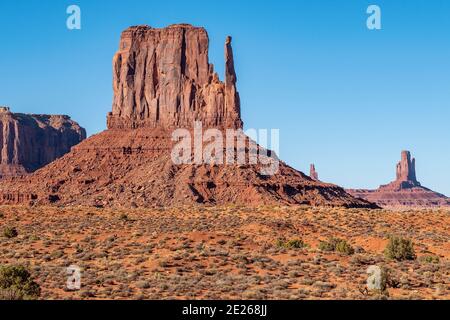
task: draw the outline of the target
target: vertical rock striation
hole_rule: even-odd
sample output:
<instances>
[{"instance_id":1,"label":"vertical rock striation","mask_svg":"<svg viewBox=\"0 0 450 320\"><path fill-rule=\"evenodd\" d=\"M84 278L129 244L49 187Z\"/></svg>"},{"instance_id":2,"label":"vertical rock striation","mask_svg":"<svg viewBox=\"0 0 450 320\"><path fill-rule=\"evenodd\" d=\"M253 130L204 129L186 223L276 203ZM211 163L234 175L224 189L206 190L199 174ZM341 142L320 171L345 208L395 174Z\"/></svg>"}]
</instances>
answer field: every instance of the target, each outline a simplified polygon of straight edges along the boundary
<instances>
[{"instance_id":1,"label":"vertical rock striation","mask_svg":"<svg viewBox=\"0 0 450 320\"><path fill-rule=\"evenodd\" d=\"M29 173L38 169L69 152L72 146L77 144L86 138L86 134L85 130L67 116L61 115L30 115L13 113L6 107L0 107L0 146L1 150L0 177L12 177Z\"/></svg>"},{"instance_id":2,"label":"vertical rock striation","mask_svg":"<svg viewBox=\"0 0 450 320\"><path fill-rule=\"evenodd\" d=\"M231 36L227 38L225 46L226 82L221 82L208 57L209 39L205 29L182 24L161 29L154 29L147 26L131 27L122 33L119 50L113 59L113 86L114 94L112 112L108 114L108 129L151 127L164 129L178 127L191 128L195 121L201 121L204 127L231 128L242 128L239 94L236 89L236 77L231 40Z\"/></svg>"}]
</instances>

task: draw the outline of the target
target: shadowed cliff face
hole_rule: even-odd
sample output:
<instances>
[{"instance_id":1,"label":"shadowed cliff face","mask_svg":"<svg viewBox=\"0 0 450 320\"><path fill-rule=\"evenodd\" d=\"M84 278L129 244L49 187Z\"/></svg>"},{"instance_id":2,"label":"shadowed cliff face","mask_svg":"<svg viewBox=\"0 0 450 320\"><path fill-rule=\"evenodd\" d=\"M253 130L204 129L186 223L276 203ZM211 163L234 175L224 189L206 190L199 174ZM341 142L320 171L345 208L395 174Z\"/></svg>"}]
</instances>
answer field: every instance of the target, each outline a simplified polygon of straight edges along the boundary
<instances>
[{"instance_id":1,"label":"shadowed cliff face","mask_svg":"<svg viewBox=\"0 0 450 320\"><path fill-rule=\"evenodd\" d=\"M10 112L8 108L0 108L0 146L1 150L0 177L8 177L26 174L34 171L42 167L69 152L72 146L77 144L86 138L86 134L85 130L67 116L55 115L37 115L15 114Z\"/></svg>"},{"instance_id":2,"label":"shadowed cliff face","mask_svg":"<svg viewBox=\"0 0 450 320\"><path fill-rule=\"evenodd\" d=\"M114 57L113 66L113 84L114 96L112 112L108 116L108 129L119 128L157 127L165 129L179 127L189 128L193 126L194 121L201 121L204 127L227 128L242 128L239 97L236 87L236 77L230 36L226 40L225 49L226 83L220 81L208 59L209 39L205 29L183 24L161 29L154 29L146 26L132 27L122 33L119 50Z\"/></svg>"}]
</instances>

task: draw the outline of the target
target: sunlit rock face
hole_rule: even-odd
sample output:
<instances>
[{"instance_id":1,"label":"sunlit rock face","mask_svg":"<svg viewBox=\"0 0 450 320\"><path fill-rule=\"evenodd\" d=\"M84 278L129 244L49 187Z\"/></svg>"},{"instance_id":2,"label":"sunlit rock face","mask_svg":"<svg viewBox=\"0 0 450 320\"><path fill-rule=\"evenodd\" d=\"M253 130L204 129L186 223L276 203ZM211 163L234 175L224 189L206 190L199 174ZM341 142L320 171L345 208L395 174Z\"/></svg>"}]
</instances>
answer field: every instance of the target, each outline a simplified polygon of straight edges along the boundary
<instances>
[{"instance_id":1,"label":"sunlit rock face","mask_svg":"<svg viewBox=\"0 0 450 320\"><path fill-rule=\"evenodd\" d=\"M209 41L206 29L184 24L180 24L161 29L156 29L146 26L130 27L122 33L119 48L113 60L113 81L114 97L112 111L108 116L108 129L121 128L157 127L165 129L178 127L189 128L193 126L194 121L202 121L203 127L226 128L241 128L240 101L236 86L236 76L230 36L225 41L225 64L226 76L225 83L220 81L208 59Z\"/></svg>"},{"instance_id":2,"label":"sunlit rock face","mask_svg":"<svg viewBox=\"0 0 450 320\"><path fill-rule=\"evenodd\" d=\"M33 172L69 152L73 146L79 143L86 138L86 134L85 130L67 116L63 115L40 115L12 113L8 107L0 107L0 145L1 151L0 178L19 176Z\"/></svg>"}]
</instances>

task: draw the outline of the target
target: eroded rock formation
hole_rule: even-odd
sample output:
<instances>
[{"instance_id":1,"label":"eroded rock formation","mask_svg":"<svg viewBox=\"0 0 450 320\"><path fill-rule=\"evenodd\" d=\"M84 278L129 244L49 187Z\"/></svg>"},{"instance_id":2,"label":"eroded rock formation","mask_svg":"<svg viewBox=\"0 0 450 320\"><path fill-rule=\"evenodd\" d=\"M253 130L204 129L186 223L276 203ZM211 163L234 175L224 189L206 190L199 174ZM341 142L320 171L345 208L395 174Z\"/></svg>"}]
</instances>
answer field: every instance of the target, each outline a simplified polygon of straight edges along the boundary
<instances>
[{"instance_id":1,"label":"eroded rock formation","mask_svg":"<svg viewBox=\"0 0 450 320\"><path fill-rule=\"evenodd\" d=\"M314 164L311 164L310 167L310 178L316 181L319 181L319 177Z\"/></svg>"},{"instance_id":2,"label":"eroded rock formation","mask_svg":"<svg viewBox=\"0 0 450 320\"><path fill-rule=\"evenodd\" d=\"M13 113L6 107L0 107L0 145L1 151L0 178L19 176L32 172L42 167L69 152L72 146L76 145L86 138L86 134L85 130L67 116L59 115L32 115Z\"/></svg>"},{"instance_id":3,"label":"eroded rock formation","mask_svg":"<svg viewBox=\"0 0 450 320\"><path fill-rule=\"evenodd\" d=\"M402 151L401 156L401 161L397 164L396 171L396 180L390 184L384 187L386 188L397 189L405 189L415 187L420 187L421 184L417 181L416 175L415 162L415 158L411 158L411 153L408 151Z\"/></svg>"},{"instance_id":4,"label":"eroded rock formation","mask_svg":"<svg viewBox=\"0 0 450 320\"><path fill-rule=\"evenodd\" d=\"M374 190L357 189L347 190L351 195L374 202L383 207L433 207L450 206L450 199L441 194L424 187L417 181L415 164L417 163L414 157L412 159L410 151L402 151L401 156L401 161L397 164L396 171L396 180L386 185L382 185L378 189Z\"/></svg>"},{"instance_id":5,"label":"eroded rock formation","mask_svg":"<svg viewBox=\"0 0 450 320\"><path fill-rule=\"evenodd\" d=\"M231 40L231 36L227 38L225 46L226 74L225 83L221 82L208 58L209 40L205 29L183 24L161 29L156 29L145 26L131 27L122 33L119 50L114 57L113 66L113 80L114 98L112 111L108 116L108 128L137 128L142 127L157 128L192 127L195 120L202 121L203 127L238 128L242 127L239 95L236 89L236 77Z\"/></svg>"},{"instance_id":6,"label":"eroded rock formation","mask_svg":"<svg viewBox=\"0 0 450 320\"><path fill-rule=\"evenodd\" d=\"M239 97L236 87L237 80L230 37L225 40L225 82L221 82L208 61L208 37L205 30L187 25L176 25L163 29L155 29L145 26L128 28L122 35L119 50L114 59L114 97L112 111L108 116L108 130L93 136L74 147L70 153L20 181L12 181L0 185L0 204L16 203L22 199L37 204L78 205L109 207L137 207L172 206L203 204L226 205L300 204L318 206L336 206L373 208L377 206L364 200L354 198L338 186L315 181L281 162L275 174L265 175L261 173L262 164L175 164L170 155L175 142L172 138L173 128L192 128L195 120L201 121L204 128L210 127L219 129L242 128ZM246 157L250 157L249 149L243 148Z\"/></svg>"}]
</instances>

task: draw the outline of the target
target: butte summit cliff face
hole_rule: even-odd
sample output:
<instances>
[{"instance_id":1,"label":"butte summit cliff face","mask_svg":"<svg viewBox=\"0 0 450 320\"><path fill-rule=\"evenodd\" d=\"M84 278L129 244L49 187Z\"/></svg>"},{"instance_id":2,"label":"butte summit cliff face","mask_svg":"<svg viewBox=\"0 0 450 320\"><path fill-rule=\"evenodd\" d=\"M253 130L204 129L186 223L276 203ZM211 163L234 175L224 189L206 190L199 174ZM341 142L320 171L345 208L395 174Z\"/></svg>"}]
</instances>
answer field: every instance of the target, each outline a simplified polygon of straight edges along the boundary
<instances>
[{"instance_id":1,"label":"butte summit cliff face","mask_svg":"<svg viewBox=\"0 0 450 320\"><path fill-rule=\"evenodd\" d=\"M239 97L236 86L237 82L230 36L225 41L225 82L220 81L208 59L209 40L205 29L183 24L156 30L147 26L131 27L122 33L119 49L113 60L113 82L114 96L112 110L107 116L107 130L91 137L73 148L71 152L28 177L0 186L0 203L6 204L29 202L40 204L81 205L108 207L143 207L203 204L220 205L236 204L249 205L278 204L296 204L372 208L377 206L364 200L354 198L338 186L315 181L304 174L280 162L278 173L267 176L261 174L260 165L218 164L173 164L171 152L175 143L172 139L173 128L183 128L192 129L194 121L200 121L204 127L222 129L238 129L242 127Z\"/></svg>"},{"instance_id":2,"label":"butte summit cliff face","mask_svg":"<svg viewBox=\"0 0 450 320\"><path fill-rule=\"evenodd\" d=\"M411 157L410 151L403 151L401 154L401 161L397 164L396 171L396 180L386 185L382 185L376 190L366 190L362 189L356 190L348 190L352 195L374 202L383 207L433 207L450 206L450 199L443 195L424 187L417 181L416 172L416 159Z\"/></svg>"},{"instance_id":3,"label":"butte summit cliff face","mask_svg":"<svg viewBox=\"0 0 450 320\"><path fill-rule=\"evenodd\" d=\"M72 146L76 145L86 138L86 134L85 130L67 116L61 115L33 115L13 113L6 107L0 107L0 145L1 151L0 178L6 178L24 175L33 172L69 152Z\"/></svg>"},{"instance_id":4,"label":"butte summit cliff face","mask_svg":"<svg viewBox=\"0 0 450 320\"><path fill-rule=\"evenodd\" d=\"M118 51L113 59L113 82L114 98L112 111L108 116L108 129L125 128L132 129L141 127L170 129L192 127L195 120L201 120L203 127L226 128L242 128L239 97L236 87L236 78L231 41L231 36L227 38L225 49L226 78L225 83L221 82L208 58L209 39L206 30L188 25L175 25L164 29L153 29L147 26L132 27L122 33Z\"/></svg>"}]
</instances>

